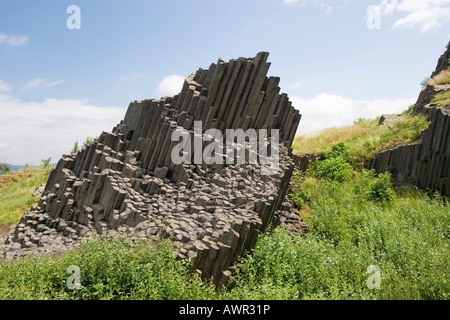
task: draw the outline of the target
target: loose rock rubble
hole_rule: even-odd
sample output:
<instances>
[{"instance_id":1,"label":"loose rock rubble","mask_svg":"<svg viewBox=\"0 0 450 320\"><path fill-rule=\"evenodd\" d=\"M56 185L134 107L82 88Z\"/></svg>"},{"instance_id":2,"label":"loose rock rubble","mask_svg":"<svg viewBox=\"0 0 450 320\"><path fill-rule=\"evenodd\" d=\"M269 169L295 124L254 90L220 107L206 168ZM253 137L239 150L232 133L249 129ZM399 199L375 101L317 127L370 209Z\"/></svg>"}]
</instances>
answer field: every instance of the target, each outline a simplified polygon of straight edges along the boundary
<instances>
[{"instance_id":1,"label":"loose rock rubble","mask_svg":"<svg viewBox=\"0 0 450 320\"><path fill-rule=\"evenodd\" d=\"M230 274L229 269L236 260L255 245L258 235L270 225L278 225L282 222L296 227L288 228L292 233L301 232L304 225L292 205L285 198L294 166L290 149L301 115L291 104L286 94L280 94L279 78L266 76L270 65L267 61L268 53L262 51L254 58L241 58L227 62L220 59L206 70L200 69L186 79L181 93L173 97L131 102L124 119L110 132L103 132L96 141L77 154L63 156L51 173L39 203L23 216L19 224L0 239L3 243L0 254L7 259L22 257L31 254L55 254L79 246L81 239L109 232L155 241L170 238L179 259L192 258L194 268L205 279L213 278L215 284L223 284ZM181 127L193 137L198 133L193 130L194 121L202 121L204 130L216 128L222 131L229 129L279 129L279 167L273 175L262 175L261 170L268 168L270 164L174 164L170 153L177 143L171 140L172 133ZM245 148L247 156L252 151L247 141L243 145L235 142L236 149ZM276 142L270 137L267 141L267 149Z\"/></svg>"}]
</instances>

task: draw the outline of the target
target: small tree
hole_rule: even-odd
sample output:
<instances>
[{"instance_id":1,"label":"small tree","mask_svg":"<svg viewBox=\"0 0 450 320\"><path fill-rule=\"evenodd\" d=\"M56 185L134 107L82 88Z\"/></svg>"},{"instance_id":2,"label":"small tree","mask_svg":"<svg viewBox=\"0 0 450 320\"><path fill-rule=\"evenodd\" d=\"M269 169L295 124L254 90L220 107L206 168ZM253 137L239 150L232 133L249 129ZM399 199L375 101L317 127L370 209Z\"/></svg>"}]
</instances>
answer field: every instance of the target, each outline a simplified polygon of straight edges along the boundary
<instances>
[{"instance_id":1,"label":"small tree","mask_svg":"<svg viewBox=\"0 0 450 320\"><path fill-rule=\"evenodd\" d=\"M0 163L0 174L6 173L11 171L10 167L5 163Z\"/></svg>"},{"instance_id":2,"label":"small tree","mask_svg":"<svg viewBox=\"0 0 450 320\"><path fill-rule=\"evenodd\" d=\"M70 153L70 154L74 154L78 153L79 149L79 145L78 141L76 141L73 148L72 149Z\"/></svg>"},{"instance_id":3,"label":"small tree","mask_svg":"<svg viewBox=\"0 0 450 320\"><path fill-rule=\"evenodd\" d=\"M41 165L46 171L50 171L52 168L51 161L51 157L47 158L49 159L42 159L41 161Z\"/></svg>"},{"instance_id":4,"label":"small tree","mask_svg":"<svg viewBox=\"0 0 450 320\"><path fill-rule=\"evenodd\" d=\"M94 142L96 138L94 137L87 136L82 148L84 149Z\"/></svg>"},{"instance_id":5,"label":"small tree","mask_svg":"<svg viewBox=\"0 0 450 320\"><path fill-rule=\"evenodd\" d=\"M428 76L426 77L422 80L420 84L422 88L422 90L424 90L428 84L428 83L430 79Z\"/></svg>"},{"instance_id":6,"label":"small tree","mask_svg":"<svg viewBox=\"0 0 450 320\"><path fill-rule=\"evenodd\" d=\"M74 144L74 146L71 151L70 154L75 154L84 149L94 142L96 138L94 137L87 136L85 142L82 143L84 144L80 147L79 143L77 140Z\"/></svg>"}]
</instances>

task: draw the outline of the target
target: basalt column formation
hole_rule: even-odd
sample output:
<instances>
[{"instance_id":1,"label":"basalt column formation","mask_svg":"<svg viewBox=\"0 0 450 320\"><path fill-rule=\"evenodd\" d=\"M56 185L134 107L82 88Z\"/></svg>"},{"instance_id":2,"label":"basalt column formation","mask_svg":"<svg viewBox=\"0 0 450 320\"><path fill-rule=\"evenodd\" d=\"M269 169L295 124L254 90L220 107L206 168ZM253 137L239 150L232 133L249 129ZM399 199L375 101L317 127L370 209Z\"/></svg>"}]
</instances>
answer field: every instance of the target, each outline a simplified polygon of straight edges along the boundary
<instances>
[{"instance_id":1,"label":"basalt column formation","mask_svg":"<svg viewBox=\"0 0 450 320\"><path fill-rule=\"evenodd\" d=\"M401 146L387 150L376 155L368 167L374 169L378 172L390 171L395 181L400 184L408 184L417 186L423 189L439 190L443 195L450 196L450 104L444 99L434 99L439 96L443 97L449 94L450 90L450 84L446 82L440 84L429 81L427 85L420 94L418 99L414 106L413 113L427 115L430 122L429 127L422 132L418 143ZM449 72L450 48L450 42L445 52L439 59L436 69L431 76L432 80L442 72Z\"/></svg>"},{"instance_id":2,"label":"basalt column formation","mask_svg":"<svg viewBox=\"0 0 450 320\"><path fill-rule=\"evenodd\" d=\"M187 77L180 94L155 100L134 101L129 106L124 119L110 132L103 132L96 141L75 155L64 155L51 173L39 203L23 216L18 226L6 236L0 252L7 259L24 256L32 252L45 254L78 246L81 238L111 232L154 241L170 238L179 259L192 258L194 268L205 279L213 278L216 284L224 283L229 275L229 269L237 259L254 246L258 235L270 225L276 225L283 221L295 222L297 218L283 204L294 165L290 150L301 116L278 86L280 78L266 76L270 65L267 61L268 53L262 52L253 58L242 58L214 63L207 69L200 69ZM217 129L225 133L227 129L258 130L266 130L268 136L263 145L269 151L273 145L279 152L279 164L272 174L262 174L262 170L269 168L270 164L261 162L240 164L229 162L208 164L195 162L193 151L182 164L175 164L172 158L172 150L180 141L172 141L173 132L179 131L188 132L192 139L203 138L200 148L204 149L211 141L204 139L203 133L209 129ZM233 141L234 150L244 149L247 157L252 153L261 156L261 149L253 149L248 141ZM203 132L199 134L194 125L200 120ZM278 130L279 145L272 135L272 129ZM229 158L230 154L223 154L224 159ZM238 151L231 156L236 159Z\"/></svg>"}]
</instances>

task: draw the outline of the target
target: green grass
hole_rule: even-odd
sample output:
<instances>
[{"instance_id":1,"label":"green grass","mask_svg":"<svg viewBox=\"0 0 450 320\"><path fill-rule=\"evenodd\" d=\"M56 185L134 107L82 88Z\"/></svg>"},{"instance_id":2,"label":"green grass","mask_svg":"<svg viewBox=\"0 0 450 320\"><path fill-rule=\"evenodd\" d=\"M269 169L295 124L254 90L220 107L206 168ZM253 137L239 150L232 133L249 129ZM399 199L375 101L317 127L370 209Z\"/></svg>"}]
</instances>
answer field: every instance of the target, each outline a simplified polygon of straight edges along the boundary
<instances>
[{"instance_id":1,"label":"green grass","mask_svg":"<svg viewBox=\"0 0 450 320\"><path fill-rule=\"evenodd\" d=\"M450 209L440 196L413 189L402 188L387 201L379 201L371 195L379 179L370 170L358 172L354 171L351 181L339 182L307 177L303 180L298 180L309 194L308 201L311 213L306 219L310 227L310 233L291 238L281 227L260 236L252 255L245 255L236 266L236 273L230 280L227 286L218 291L209 282L202 282L196 274L190 272L190 261L175 261L170 243L163 242L156 254L151 243L110 238L89 240L81 248L56 258L31 258L0 264L0 296L7 299L230 299L450 299ZM71 276L67 271L71 265L79 267L81 289L68 289L67 282ZM368 286L377 275L371 271L371 265L379 269L379 289Z\"/></svg>"},{"instance_id":2,"label":"green grass","mask_svg":"<svg viewBox=\"0 0 450 320\"><path fill-rule=\"evenodd\" d=\"M344 142L349 145L351 154L360 166L366 161L370 159L377 153L395 146L416 142L419 138L422 131L428 127L429 123L425 116L415 116L408 114L404 114L401 118L389 126L378 125L379 119L362 119L355 121L354 125L341 128L335 128L327 129L314 133L298 137L294 140L293 147L293 152L297 154L304 153L318 153L326 150L330 150L332 145L340 142Z\"/></svg>"},{"instance_id":3,"label":"green grass","mask_svg":"<svg viewBox=\"0 0 450 320\"><path fill-rule=\"evenodd\" d=\"M352 180L344 183L332 182L325 179L305 178L304 187L310 192L311 213L306 220L311 230L307 235L291 238L283 229L276 229L274 233L261 236L252 256L246 256L241 263L237 276L233 278L223 296L245 299L264 299L268 294L270 298L291 299L448 299L450 295L449 269L450 263L450 209L439 196L432 198L420 191L405 189L388 203L374 201L370 195L371 187L378 179L370 172L364 171L360 173L355 172ZM367 271L372 264L380 269L380 289L369 288L367 282L373 274Z\"/></svg>"},{"instance_id":4,"label":"green grass","mask_svg":"<svg viewBox=\"0 0 450 320\"><path fill-rule=\"evenodd\" d=\"M430 104L434 106L441 106L445 105L450 104L450 90L446 90L446 91L436 94Z\"/></svg>"},{"instance_id":5,"label":"green grass","mask_svg":"<svg viewBox=\"0 0 450 320\"><path fill-rule=\"evenodd\" d=\"M443 70L438 74L428 81L429 84L434 85L441 85L450 84L450 68Z\"/></svg>"},{"instance_id":6,"label":"green grass","mask_svg":"<svg viewBox=\"0 0 450 320\"><path fill-rule=\"evenodd\" d=\"M7 300L30 299L99 300L137 299L160 300L191 300L212 298L216 296L213 286L202 282L199 277L189 271L189 261L175 261L172 248L168 242L161 243L158 251L154 252L152 244L141 241L136 241L132 243L126 239L115 239L111 237L102 239L93 239L83 244L79 250L75 250L57 258L32 258L0 264L0 298ZM68 272L70 266L79 267L80 288L74 288L76 275Z\"/></svg>"},{"instance_id":7,"label":"green grass","mask_svg":"<svg viewBox=\"0 0 450 320\"><path fill-rule=\"evenodd\" d=\"M19 221L24 212L30 209L30 207L38 202L40 198L33 198L32 195L36 188L47 181L49 171L42 168L28 168L15 172L11 172L6 174L0 175L0 226L6 226Z\"/></svg>"}]
</instances>

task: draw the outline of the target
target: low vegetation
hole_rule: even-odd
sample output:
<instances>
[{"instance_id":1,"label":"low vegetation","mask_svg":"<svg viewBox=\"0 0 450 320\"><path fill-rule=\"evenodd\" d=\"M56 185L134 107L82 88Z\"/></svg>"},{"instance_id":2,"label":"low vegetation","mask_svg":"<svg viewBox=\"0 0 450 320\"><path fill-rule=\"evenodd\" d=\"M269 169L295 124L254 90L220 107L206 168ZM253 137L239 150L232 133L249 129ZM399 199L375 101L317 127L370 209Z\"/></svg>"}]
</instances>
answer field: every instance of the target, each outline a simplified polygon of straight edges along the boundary
<instances>
[{"instance_id":1,"label":"low vegetation","mask_svg":"<svg viewBox=\"0 0 450 320\"><path fill-rule=\"evenodd\" d=\"M450 104L450 90L446 90L448 91L441 92L435 95L432 101L431 100L431 105L436 106L441 106L445 105Z\"/></svg>"},{"instance_id":2,"label":"low vegetation","mask_svg":"<svg viewBox=\"0 0 450 320\"><path fill-rule=\"evenodd\" d=\"M94 142L94 141L98 138L94 137L87 136L81 147L80 146L78 141L75 142L73 147L71 151L70 150L70 154L75 154L84 149Z\"/></svg>"},{"instance_id":3,"label":"low vegetation","mask_svg":"<svg viewBox=\"0 0 450 320\"><path fill-rule=\"evenodd\" d=\"M33 258L0 264L0 296L6 299L444 299L448 299L450 292L449 271L450 261L450 221L449 206L440 195L404 188L395 193L388 174L377 177L373 171L353 171L350 181L341 182L324 178L301 177L300 181L307 197L304 203L310 214L305 218L311 230L307 234L291 237L281 227L261 235L252 254L242 258L227 286L217 291L210 282L202 282L196 274L189 271L190 261L176 261L169 242L163 242L155 253L151 243L140 242L132 243L128 240L111 238L90 240L80 248L57 258ZM68 281L74 284L70 266L79 267L80 285L78 289L67 285Z\"/></svg>"},{"instance_id":4,"label":"low vegetation","mask_svg":"<svg viewBox=\"0 0 450 320\"><path fill-rule=\"evenodd\" d=\"M300 136L295 139L293 145L293 152L298 154L301 153L317 153L330 150L332 145L341 142L346 143L349 147L349 151L355 162L359 167L363 166L364 162L372 158L377 153L398 145L401 145L415 142L419 140L421 132L429 126L429 120L424 116L420 115L414 116L412 114L404 113L401 118L387 126L383 125L379 125L379 119L360 119L355 121L354 125L341 128L332 128L323 130L319 132Z\"/></svg>"},{"instance_id":5,"label":"low vegetation","mask_svg":"<svg viewBox=\"0 0 450 320\"><path fill-rule=\"evenodd\" d=\"M4 163L0 163L0 174L3 174L11 171L11 170L8 164Z\"/></svg>"},{"instance_id":6,"label":"low vegetation","mask_svg":"<svg viewBox=\"0 0 450 320\"><path fill-rule=\"evenodd\" d=\"M154 253L152 244L141 242L130 243L127 239L116 239L111 237L103 239L93 239L83 244L79 250L75 250L57 258L29 258L25 260L7 263L0 266L0 296L4 299L88 299L92 300L127 299L203 299L216 296L213 286L202 282L198 277L188 271L189 261L176 261L173 255L173 249L168 242L161 243L158 250ZM76 273L78 269L80 273L79 282Z\"/></svg>"},{"instance_id":7,"label":"low vegetation","mask_svg":"<svg viewBox=\"0 0 450 320\"><path fill-rule=\"evenodd\" d=\"M32 195L38 186L46 182L49 174L50 164L46 167L31 167L20 170L16 172L10 172L0 175L0 226L6 226L19 221L24 212L30 209L30 207L39 201L39 197L33 197Z\"/></svg>"},{"instance_id":8,"label":"low vegetation","mask_svg":"<svg viewBox=\"0 0 450 320\"><path fill-rule=\"evenodd\" d=\"M428 81L429 84L432 85L443 85L450 84L450 68L443 70Z\"/></svg>"}]
</instances>

